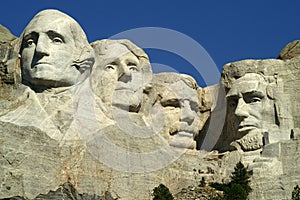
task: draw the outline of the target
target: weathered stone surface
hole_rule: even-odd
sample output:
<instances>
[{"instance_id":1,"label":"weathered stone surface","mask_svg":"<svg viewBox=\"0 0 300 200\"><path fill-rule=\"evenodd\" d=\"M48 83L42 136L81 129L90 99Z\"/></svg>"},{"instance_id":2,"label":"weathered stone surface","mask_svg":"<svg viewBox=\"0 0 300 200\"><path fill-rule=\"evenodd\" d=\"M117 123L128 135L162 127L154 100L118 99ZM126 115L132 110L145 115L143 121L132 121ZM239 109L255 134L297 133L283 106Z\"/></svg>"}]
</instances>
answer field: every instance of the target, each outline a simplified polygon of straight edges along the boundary
<instances>
[{"instance_id":1,"label":"weathered stone surface","mask_svg":"<svg viewBox=\"0 0 300 200\"><path fill-rule=\"evenodd\" d=\"M197 136L200 129L200 117L198 91L200 90L195 80L191 76L180 74L168 73L155 74L153 82L155 85L158 98L156 102L153 106L152 116L153 127L158 129L161 121L163 123L161 129L164 130L161 134L166 138L170 145L177 146L181 148L197 148L194 139Z\"/></svg>"},{"instance_id":2,"label":"weathered stone surface","mask_svg":"<svg viewBox=\"0 0 300 200\"><path fill-rule=\"evenodd\" d=\"M11 33L7 28L0 24L0 39L1 43L4 43L9 42L17 38L12 34Z\"/></svg>"},{"instance_id":3,"label":"weathered stone surface","mask_svg":"<svg viewBox=\"0 0 300 200\"><path fill-rule=\"evenodd\" d=\"M215 190L216 189L206 186L207 187L191 186L190 187L182 189L180 192L175 195L174 199L177 200L204 200L216 198L218 197L218 193L222 193Z\"/></svg>"},{"instance_id":4,"label":"weathered stone surface","mask_svg":"<svg viewBox=\"0 0 300 200\"><path fill-rule=\"evenodd\" d=\"M233 121L237 122L241 119L248 119L244 122L239 122L243 125L242 123L249 123L250 118L240 114L235 107L242 104L235 102L238 98L232 97L233 90L252 90L256 87L250 85L256 83L265 84L263 92L265 97L263 101L267 100L271 103L261 103L262 113L262 120L259 121L263 127L264 130L258 135L253 138L262 138L265 131L270 133L265 135L269 138L265 141L274 141L289 139L292 127L299 127L299 115L294 111L299 110L299 101L295 100L299 98L299 94L296 92L300 86L300 82L297 75L300 71L298 67L299 63L299 57L290 60L284 61L272 59L262 60L247 60L230 63L224 66L222 74L222 81L225 86L227 99L231 99L227 107L227 115L225 127L223 131L224 141L220 140L218 148L227 146L227 149L230 149L230 143L235 140L239 143L238 139L242 137L244 133L240 134L234 133L238 130L234 126ZM249 78L255 76L261 76L265 80L255 81ZM249 138L243 141L246 142L255 141ZM249 108L243 107L243 114ZM234 105L231 106L233 114L230 114L230 109L229 105ZM247 103L248 107L253 104L249 102ZM262 139L259 139L260 146L262 143ZM276 134L276 132L280 132L283 134ZM249 77L247 81L244 77ZM244 83L239 80L245 80Z\"/></svg>"},{"instance_id":5,"label":"weathered stone surface","mask_svg":"<svg viewBox=\"0 0 300 200\"><path fill-rule=\"evenodd\" d=\"M27 25L20 38L20 50L22 66L22 82L38 92L39 92L49 88L69 87L79 83L86 79L90 72L90 69L94 62L94 52L88 42L85 33L77 22L69 16L57 10L45 10L38 13Z\"/></svg>"},{"instance_id":6,"label":"weathered stone surface","mask_svg":"<svg viewBox=\"0 0 300 200\"><path fill-rule=\"evenodd\" d=\"M0 199L7 199L142 199L151 199L152 189L161 183L167 186L173 194L182 193L176 198L206 198L195 191L202 177L208 182L228 182L232 171L237 162L241 161L254 172L250 182L253 189L249 199L288 199L294 186L300 182L299 160L300 96L298 90L300 86L300 58L298 54L298 42L291 43L283 50L279 59L256 60L247 60L230 63L224 66L220 84L201 88L191 76L174 73L163 73L152 76L152 72L149 59L145 52L128 40L103 40L94 42L90 47L83 31L78 23L67 15L55 10L46 10L37 14L25 29L20 38L16 39L0 26L0 136ZM222 152L211 151L214 147Z\"/></svg>"},{"instance_id":7,"label":"weathered stone surface","mask_svg":"<svg viewBox=\"0 0 300 200\"><path fill-rule=\"evenodd\" d=\"M224 88L222 84L218 84L210 86L203 88L203 95L202 99L204 99L204 103L201 104L200 111L201 124L204 123L200 127L198 137L196 137L197 145L197 149L203 149L207 151L211 151L216 144L222 132L223 126L225 124L226 110L226 103L225 92ZM205 108L204 110L201 108Z\"/></svg>"},{"instance_id":8,"label":"weathered stone surface","mask_svg":"<svg viewBox=\"0 0 300 200\"><path fill-rule=\"evenodd\" d=\"M42 193L46 193L50 190L54 190L59 184L60 177L57 177L57 173L63 169L63 158L67 153L62 149L58 148L59 144L55 141L50 139L45 133L33 127L21 127L8 123L1 123L1 139L0 143L1 153L1 170L0 170L2 179L1 186L0 198L6 198L16 196L25 197L31 199Z\"/></svg>"},{"instance_id":9,"label":"weathered stone surface","mask_svg":"<svg viewBox=\"0 0 300 200\"><path fill-rule=\"evenodd\" d=\"M300 40L296 40L288 44L283 48L278 56L278 59L285 60L286 60L296 57L300 55Z\"/></svg>"},{"instance_id":10,"label":"weathered stone surface","mask_svg":"<svg viewBox=\"0 0 300 200\"><path fill-rule=\"evenodd\" d=\"M75 189L73 185L67 182L62 185L55 191L50 191L46 194L39 194L36 198L35 196L34 200L59 200L75 200L73 199L80 200L114 200L113 196L112 198L109 192L106 193L105 196L92 195L84 193L83 194L79 194L77 190ZM16 196L18 197L12 197L8 199L15 200L27 200L27 198Z\"/></svg>"},{"instance_id":11,"label":"weathered stone surface","mask_svg":"<svg viewBox=\"0 0 300 200\"><path fill-rule=\"evenodd\" d=\"M293 188L299 183L299 162L298 164L299 156L299 141L282 141L278 143L271 144L266 146L266 153L263 149L262 156L258 159L254 160L254 161L250 166L253 170L253 175L251 183L252 188L254 189L252 193L250 193L250 199L290 199L292 192Z\"/></svg>"},{"instance_id":12,"label":"weathered stone surface","mask_svg":"<svg viewBox=\"0 0 300 200\"><path fill-rule=\"evenodd\" d=\"M96 57L96 62L93 68L91 76L91 86L96 95L100 97L104 104L108 113L110 113L111 106L117 107L132 112L138 112L141 106L142 96L144 87L152 80L152 71L147 54L140 48L128 40L100 40L94 42L91 44L95 51Z\"/></svg>"},{"instance_id":13,"label":"weathered stone surface","mask_svg":"<svg viewBox=\"0 0 300 200\"><path fill-rule=\"evenodd\" d=\"M2 83L13 84L17 84L21 82L21 74L19 62L18 51L18 40L15 36L10 33L10 31L1 25L0 26L0 82Z\"/></svg>"}]
</instances>

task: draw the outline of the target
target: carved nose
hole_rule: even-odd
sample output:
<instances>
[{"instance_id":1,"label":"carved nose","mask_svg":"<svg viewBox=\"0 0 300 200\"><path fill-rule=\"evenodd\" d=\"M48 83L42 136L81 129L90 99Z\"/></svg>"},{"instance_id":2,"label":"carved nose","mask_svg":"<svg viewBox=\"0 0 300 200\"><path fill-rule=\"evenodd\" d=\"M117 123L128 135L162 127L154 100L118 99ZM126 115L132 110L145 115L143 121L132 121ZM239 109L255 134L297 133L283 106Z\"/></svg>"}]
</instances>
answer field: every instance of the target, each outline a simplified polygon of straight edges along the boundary
<instances>
[{"instance_id":1,"label":"carved nose","mask_svg":"<svg viewBox=\"0 0 300 200\"><path fill-rule=\"evenodd\" d=\"M244 118L249 116L247 105L243 98L239 98L235 111L235 115L239 117L244 117Z\"/></svg>"},{"instance_id":2,"label":"carved nose","mask_svg":"<svg viewBox=\"0 0 300 200\"><path fill-rule=\"evenodd\" d=\"M189 102L185 101L181 107L181 121L187 122L189 125L193 123L195 116L194 117L194 112L191 108Z\"/></svg>"},{"instance_id":3,"label":"carved nose","mask_svg":"<svg viewBox=\"0 0 300 200\"><path fill-rule=\"evenodd\" d=\"M120 81L126 83L130 81L131 81L131 72L127 65L121 65L119 73L119 76L118 81Z\"/></svg>"},{"instance_id":4,"label":"carved nose","mask_svg":"<svg viewBox=\"0 0 300 200\"><path fill-rule=\"evenodd\" d=\"M35 51L36 51L37 54L41 56L49 56L49 47L47 43L48 42L46 38L42 36L40 36L37 42Z\"/></svg>"}]
</instances>

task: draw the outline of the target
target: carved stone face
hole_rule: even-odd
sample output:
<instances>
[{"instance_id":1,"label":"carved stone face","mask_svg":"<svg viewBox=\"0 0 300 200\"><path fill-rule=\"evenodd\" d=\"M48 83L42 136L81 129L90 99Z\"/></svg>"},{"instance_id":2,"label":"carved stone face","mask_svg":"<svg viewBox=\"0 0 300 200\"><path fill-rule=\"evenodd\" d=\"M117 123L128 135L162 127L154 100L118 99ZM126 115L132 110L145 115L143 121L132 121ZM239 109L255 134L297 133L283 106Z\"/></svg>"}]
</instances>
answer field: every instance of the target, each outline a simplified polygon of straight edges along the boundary
<instances>
[{"instance_id":1,"label":"carved stone face","mask_svg":"<svg viewBox=\"0 0 300 200\"><path fill-rule=\"evenodd\" d=\"M169 141L171 145L180 147L185 148L194 148L193 143L194 136L198 133L200 123L198 103L198 99L196 90L190 87L183 81L179 81L175 83L168 84L165 91L161 93L162 99L161 97L160 103L163 108L164 113L164 124L165 128L164 132L167 132L167 136ZM159 118L162 113L154 113L154 117Z\"/></svg>"},{"instance_id":2,"label":"carved stone face","mask_svg":"<svg viewBox=\"0 0 300 200\"><path fill-rule=\"evenodd\" d=\"M267 83L261 75L253 73L248 73L234 82L231 89L228 92L226 96L228 101L228 110L230 123L233 127L237 134L237 138L243 138L239 141L245 150L251 150L256 149L261 147L262 143L261 139L262 137L262 130L267 129L269 125L273 123L272 118L275 120L274 105L267 95Z\"/></svg>"},{"instance_id":3,"label":"carved stone face","mask_svg":"<svg viewBox=\"0 0 300 200\"><path fill-rule=\"evenodd\" d=\"M79 70L75 66L71 66L74 59L74 54L77 50L70 26L71 23L68 18L60 17L51 17L51 15L43 15L36 18L34 18L26 28L24 33L21 56L23 79L29 82L33 85L54 86L52 87L63 86L70 86L75 84L80 74Z\"/></svg>"},{"instance_id":4,"label":"carved stone face","mask_svg":"<svg viewBox=\"0 0 300 200\"><path fill-rule=\"evenodd\" d=\"M114 44L109 44L106 48L104 53L103 51L101 56L97 57L96 65L93 70L91 77L92 87L95 92L102 100L108 107L114 105L117 107L124 107L124 109L128 109L128 106L132 104L137 104L141 101L142 91L141 89L143 84L142 79L142 73L139 60L136 56L123 45L116 43Z\"/></svg>"}]
</instances>

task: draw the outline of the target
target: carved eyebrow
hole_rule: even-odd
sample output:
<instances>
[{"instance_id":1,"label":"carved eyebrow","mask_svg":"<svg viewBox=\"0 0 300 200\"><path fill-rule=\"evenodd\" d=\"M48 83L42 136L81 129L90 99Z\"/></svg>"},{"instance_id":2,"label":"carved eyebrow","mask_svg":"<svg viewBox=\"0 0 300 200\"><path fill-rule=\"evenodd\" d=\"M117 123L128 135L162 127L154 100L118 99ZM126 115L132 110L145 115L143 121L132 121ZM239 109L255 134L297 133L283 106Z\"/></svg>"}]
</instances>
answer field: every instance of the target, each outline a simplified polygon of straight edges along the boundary
<instances>
[{"instance_id":1,"label":"carved eyebrow","mask_svg":"<svg viewBox=\"0 0 300 200\"><path fill-rule=\"evenodd\" d=\"M265 95L263 92L255 90L251 90L253 91L248 91L244 93L243 92L243 96L248 97L254 96L262 98L266 96Z\"/></svg>"},{"instance_id":2,"label":"carved eyebrow","mask_svg":"<svg viewBox=\"0 0 300 200\"><path fill-rule=\"evenodd\" d=\"M49 37L51 38L58 37L62 39L63 41L64 42L65 42L64 37L64 36L57 32L52 30L50 30L46 32Z\"/></svg>"},{"instance_id":3,"label":"carved eyebrow","mask_svg":"<svg viewBox=\"0 0 300 200\"><path fill-rule=\"evenodd\" d=\"M38 33L34 31L32 32L31 32L25 35L23 38L25 41L30 38L34 36L35 38L38 34Z\"/></svg>"},{"instance_id":4,"label":"carved eyebrow","mask_svg":"<svg viewBox=\"0 0 300 200\"><path fill-rule=\"evenodd\" d=\"M225 98L230 99L237 99L239 96L239 94L229 94L225 96L227 97Z\"/></svg>"},{"instance_id":5,"label":"carved eyebrow","mask_svg":"<svg viewBox=\"0 0 300 200\"><path fill-rule=\"evenodd\" d=\"M226 96L227 101L237 101L235 100L239 99L239 95L233 94L235 95L230 95Z\"/></svg>"},{"instance_id":6,"label":"carved eyebrow","mask_svg":"<svg viewBox=\"0 0 300 200\"><path fill-rule=\"evenodd\" d=\"M254 96L262 98L266 96L265 95L263 92L255 90L250 90L252 91L243 92L242 95L244 97L249 97ZM241 97L239 94L230 94L226 95L226 98L229 99L233 100L238 98Z\"/></svg>"}]
</instances>

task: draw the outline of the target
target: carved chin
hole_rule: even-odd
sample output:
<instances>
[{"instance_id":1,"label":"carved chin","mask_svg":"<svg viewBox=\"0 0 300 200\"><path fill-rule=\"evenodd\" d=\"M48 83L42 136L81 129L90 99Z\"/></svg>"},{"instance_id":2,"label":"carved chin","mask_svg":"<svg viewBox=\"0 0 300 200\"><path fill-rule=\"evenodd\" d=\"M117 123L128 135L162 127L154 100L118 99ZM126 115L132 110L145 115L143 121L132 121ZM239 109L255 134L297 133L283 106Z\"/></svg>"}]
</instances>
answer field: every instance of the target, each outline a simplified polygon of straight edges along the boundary
<instances>
[{"instance_id":1,"label":"carved chin","mask_svg":"<svg viewBox=\"0 0 300 200\"><path fill-rule=\"evenodd\" d=\"M259 149L263 147L263 143L262 134L260 133L256 133L254 134L250 134L246 135L242 138L238 140L235 141L241 146L244 151L250 151Z\"/></svg>"}]
</instances>

